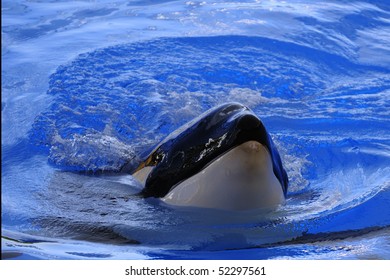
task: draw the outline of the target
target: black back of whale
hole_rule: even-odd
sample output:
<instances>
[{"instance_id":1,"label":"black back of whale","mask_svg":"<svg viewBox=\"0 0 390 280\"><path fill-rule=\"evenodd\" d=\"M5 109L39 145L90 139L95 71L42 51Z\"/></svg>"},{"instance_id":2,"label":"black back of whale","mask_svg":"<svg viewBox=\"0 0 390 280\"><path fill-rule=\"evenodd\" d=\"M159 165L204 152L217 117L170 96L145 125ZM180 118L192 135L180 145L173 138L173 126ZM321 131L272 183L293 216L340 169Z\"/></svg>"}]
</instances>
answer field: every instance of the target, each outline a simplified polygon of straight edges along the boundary
<instances>
[{"instance_id":1,"label":"black back of whale","mask_svg":"<svg viewBox=\"0 0 390 280\"><path fill-rule=\"evenodd\" d=\"M146 180L145 186L140 195L146 197L163 197L178 184L186 179L199 172L212 161L224 153L235 147L248 141L255 140L267 147L271 156L273 167L273 171L282 186L285 195L288 187L288 178L281 161L280 156L271 138L260 119L249 108L237 103L228 103L215 108L213 108L191 122L178 132L167 137L147 158L141 165L143 166L155 166Z\"/></svg>"}]
</instances>

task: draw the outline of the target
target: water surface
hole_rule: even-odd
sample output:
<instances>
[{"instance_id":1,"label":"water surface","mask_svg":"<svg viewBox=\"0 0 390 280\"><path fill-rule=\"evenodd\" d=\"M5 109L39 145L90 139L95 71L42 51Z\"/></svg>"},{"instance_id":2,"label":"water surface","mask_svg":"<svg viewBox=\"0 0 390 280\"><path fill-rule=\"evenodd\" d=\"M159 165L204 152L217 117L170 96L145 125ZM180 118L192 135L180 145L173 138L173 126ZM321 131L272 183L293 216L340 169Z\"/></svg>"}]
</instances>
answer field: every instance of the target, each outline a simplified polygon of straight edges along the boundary
<instances>
[{"instance_id":1,"label":"water surface","mask_svg":"<svg viewBox=\"0 0 390 280\"><path fill-rule=\"evenodd\" d=\"M384 1L210 1L115 1L110 3L82 1L3 1L2 46L2 249L14 258L65 259L384 259L389 259L390 191L390 72L389 5ZM130 175L115 174L125 163L135 162L169 133L206 110L227 101L235 101L247 105L262 119L277 145L291 181L286 204L272 212L230 212L169 207L154 199L143 200L133 196L140 187Z\"/></svg>"}]
</instances>

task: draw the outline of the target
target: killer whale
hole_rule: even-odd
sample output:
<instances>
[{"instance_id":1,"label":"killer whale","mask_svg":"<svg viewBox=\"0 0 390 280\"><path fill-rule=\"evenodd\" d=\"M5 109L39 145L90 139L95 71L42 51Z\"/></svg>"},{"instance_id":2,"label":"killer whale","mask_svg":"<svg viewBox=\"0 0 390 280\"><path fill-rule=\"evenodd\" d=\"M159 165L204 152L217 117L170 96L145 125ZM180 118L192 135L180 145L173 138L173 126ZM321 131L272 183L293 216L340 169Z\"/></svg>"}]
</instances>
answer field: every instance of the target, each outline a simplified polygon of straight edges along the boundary
<instances>
[{"instance_id":1,"label":"killer whale","mask_svg":"<svg viewBox=\"0 0 390 280\"><path fill-rule=\"evenodd\" d=\"M234 210L243 210L257 208L267 208L274 207L284 202L288 187L288 177L276 147L261 120L248 108L238 103L227 103L211 109L178 129L169 135L130 173L144 185L140 195L145 198L156 197L171 205L188 206Z\"/></svg>"}]
</instances>

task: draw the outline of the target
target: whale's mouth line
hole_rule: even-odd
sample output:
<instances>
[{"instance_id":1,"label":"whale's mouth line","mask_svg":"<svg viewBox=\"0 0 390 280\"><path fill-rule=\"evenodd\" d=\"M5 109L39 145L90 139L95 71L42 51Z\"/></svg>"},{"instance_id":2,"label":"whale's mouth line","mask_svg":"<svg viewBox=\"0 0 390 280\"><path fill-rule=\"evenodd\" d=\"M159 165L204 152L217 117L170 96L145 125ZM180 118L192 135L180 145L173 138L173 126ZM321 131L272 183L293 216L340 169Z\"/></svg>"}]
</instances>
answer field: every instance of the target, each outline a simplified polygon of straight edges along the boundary
<instances>
[{"instance_id":1,"label":"whale's mouth line","mask_svg":"<svg viewBox=\"0 0 390 280\"><path fill-rule=\"evenodd\" d=\"M215 162L219 160L227 154L242 145L249 142L253 142L257 143L257 148L255 144L251 151L255 151L259 149L260 147L264 149L269 153L271 153L270 152L267 146L263 144L256 140L249 140L242 143L239 143L231 147L225 151L220 154L217 155L201 168L196 172L185 178L184 178L171 187L167 193L167 194L172 191L179 185L195 175L200 173L207 169L210 165L214 164ZM142 167L138 167L134 173L131 175L133 176L144 186L149 175L157 166L152 165L148 165L147 162L146 163L142 163ZM142 191L138 195L142 197Z\"/></svg>"},{"instance_id":2,"label":"whale's mouth line","mask_svg":"<svg viewBox=\"0 0 390 280\"><path fill-rule=\"evenodd\" d=\"M173 187L160 199L165 203L176 206L184 206L208 208L227 210L244 210L265 208L270 209L284 203L284 197L283 190L280 183L273 172L271 156L268 149L262 144L256 141L248 141L232 148L211 161L200 171L179 182Z\"/></svg>"},{"instance_id":3,"label":"whale's mouth line","mask_svg":"<svg viewBox=\"0 0 390 280\"><path fill-rule=\"evenodd\" d=\"M175 189L176 187L190 178L202 172L217 161L221 159L223 156L227 154L233 150L246 143L250 142L254 142L258 143L262 147L267 150L268 154L269 152L269 151L267 147L263 144L256 140L248 140L243 143L235 145L229 148L229 149L218 155L211 160L205 165L197 172L186 178L185 178L177 183L173 186L171 188L168 192L168 193ZM258 149L258 147L253 147L254 149Z\"/></svg>"}]
</instances>

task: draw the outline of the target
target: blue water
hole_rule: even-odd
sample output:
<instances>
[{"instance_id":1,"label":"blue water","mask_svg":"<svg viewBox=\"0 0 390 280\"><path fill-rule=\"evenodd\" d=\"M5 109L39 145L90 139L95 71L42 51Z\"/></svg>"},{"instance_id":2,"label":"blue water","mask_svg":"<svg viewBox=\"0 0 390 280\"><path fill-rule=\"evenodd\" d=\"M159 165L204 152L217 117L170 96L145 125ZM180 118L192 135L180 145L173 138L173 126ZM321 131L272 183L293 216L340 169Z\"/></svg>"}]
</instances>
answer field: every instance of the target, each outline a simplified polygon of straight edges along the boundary
<instances>
[{"instance_id":1,"label":"blue water","mask_svg":"<svg viewBox=\"0 0 390 280\"><path fill-rule=\"evenodd\" d=\"M390 259L390 7L387 1L164 1L4 1L2 7L2 247L4 256L27 259ZM131 195L139 191L139 186L130 175L115 174L123 164L134 161L172 131L211 107L229 101L236 101L247 105L262 119L279 149L291 182L286 203L273 212L232 212L168 207L155 199L142 200Z\"/></svg>"}]
</instances>

